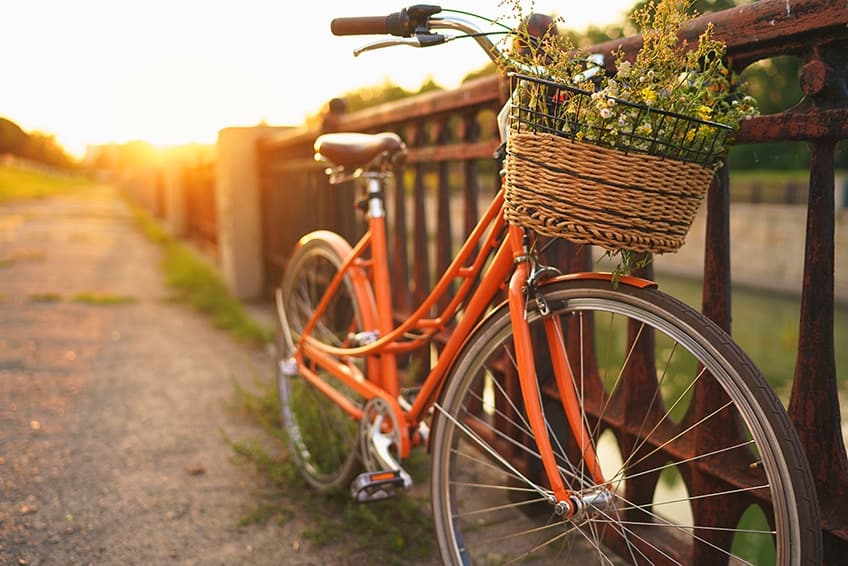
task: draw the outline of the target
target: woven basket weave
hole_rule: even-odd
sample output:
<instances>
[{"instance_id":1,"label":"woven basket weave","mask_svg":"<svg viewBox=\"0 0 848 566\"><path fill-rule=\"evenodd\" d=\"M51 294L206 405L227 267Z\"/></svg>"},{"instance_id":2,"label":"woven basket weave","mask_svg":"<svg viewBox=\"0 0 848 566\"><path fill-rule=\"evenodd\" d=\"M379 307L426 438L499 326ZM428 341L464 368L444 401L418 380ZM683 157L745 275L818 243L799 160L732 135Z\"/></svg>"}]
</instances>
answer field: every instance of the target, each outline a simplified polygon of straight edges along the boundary
<instances>
[{"instance_id":1,"label":"woven basket weave","mask_svg":"<svg viewBox=\"0 0 848 566\"><path fill-rule=\"evenodd\" d=\"M642 154L627 153L550 134L511 131L508 142L505 215L508 221L531 229L542 235L564 238L575 243L598 245L608 250L628 249L637 252L665 253L675 251L681 247L714 174L713 169L697 164Z\"/></svg>"}]
</instances>

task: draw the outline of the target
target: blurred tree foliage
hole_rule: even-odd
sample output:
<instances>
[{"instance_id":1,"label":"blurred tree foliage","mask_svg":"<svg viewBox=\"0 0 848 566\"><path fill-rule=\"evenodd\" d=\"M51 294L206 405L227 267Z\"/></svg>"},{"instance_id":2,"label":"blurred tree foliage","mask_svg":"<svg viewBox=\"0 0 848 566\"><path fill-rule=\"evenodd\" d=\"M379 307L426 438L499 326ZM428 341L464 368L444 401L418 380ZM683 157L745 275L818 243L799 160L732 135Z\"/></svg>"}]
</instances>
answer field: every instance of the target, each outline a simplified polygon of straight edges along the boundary
<instances>
[{"instance_id":1,"label":"blurred tree foliage","mask_svg":"<svg viewBox=\"0 0 848 566\"><path fill-rule=\"evenodd\" d=\"M346 112L353 112L375 106L392 102L428 92L443 90L430 76L417 91L409 91L387 80L376 86L369 86L345 93L342 98L344 99Z\"/></svg>"},{"instance_id":2,"label":"blurred tree foliage","mask_svg":"<svg viewBox=\"0 0 848 566\"><path fill-rule=\"evenodd\" d=\"M67 154L60 144L56 141L54 136L38 132L27 133L15 123L5 118L0 117L0 155L9 154L57 167L64 168L74 168L75 160Z\"/></svg>"}]
</instances>

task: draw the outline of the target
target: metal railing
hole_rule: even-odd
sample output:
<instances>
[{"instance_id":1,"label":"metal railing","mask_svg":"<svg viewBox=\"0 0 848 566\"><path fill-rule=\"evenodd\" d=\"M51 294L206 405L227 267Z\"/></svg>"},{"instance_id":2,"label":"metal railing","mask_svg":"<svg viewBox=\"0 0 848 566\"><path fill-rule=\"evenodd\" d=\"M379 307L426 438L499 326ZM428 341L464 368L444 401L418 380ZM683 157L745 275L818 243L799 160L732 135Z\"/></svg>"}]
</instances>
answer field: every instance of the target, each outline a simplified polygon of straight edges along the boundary
<instances>
[{"instance_id":1,"label":"metal railing","mask_svg":"<svg viewBox=\"0 0 848 566\"><path fill-rule=\"evenodd\" d=\"M477 221L478 201L498 188L491 154L498 145L493 118L506 96L503 82L495 75L473 81L455 90L423 95L348 115L340 101L334 101L323 124L264 139L259 148L262 185L263 237L268 288L273 287L297 238L308 230L329 226L353 240L360 229L352 209L354 197L349 186L328 187L322 167L311 159L314 137L325 131L397 131L410 147L406 168L397 175L397 186L391 195L393 280L411 285L396 285L397 318L402 318L427 291L432 274L446 266L458 240ZM848 554L848 460L842 438L835 361L834 326L834 158L837 141L848 138L848 7L843 0L764 0L696 19L682 33L693 44L709 22L715 26L715 36L727 43L730 62L736 72L757 61L780 55L795 55L802 61L800 85L805 97L800 105L780 114L758 117L743 124L737 142L808 141L811 151L806 248L798 353L789 411L809 458L821 502L826 563L840 564ZM730 326L731 282L729 214L729 169L722 167L708 195L703 297L703 311L727 330ZM590 268L590 255L564 243L558 247L559 264L576 271ZM641 43L639 36L595 46L598 52L620 48L632 53ZM627 388L638 397L639 386Z\"/></svg>"}]
</instances>

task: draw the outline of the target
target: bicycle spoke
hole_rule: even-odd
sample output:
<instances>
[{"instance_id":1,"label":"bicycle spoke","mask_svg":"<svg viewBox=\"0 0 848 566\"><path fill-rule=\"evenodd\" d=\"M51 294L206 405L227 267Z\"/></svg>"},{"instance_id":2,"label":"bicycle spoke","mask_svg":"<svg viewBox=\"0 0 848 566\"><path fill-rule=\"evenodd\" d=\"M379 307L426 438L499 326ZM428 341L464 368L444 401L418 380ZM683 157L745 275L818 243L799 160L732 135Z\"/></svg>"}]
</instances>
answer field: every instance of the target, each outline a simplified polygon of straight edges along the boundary
<instances>
[{"instance_id":1,"label":"bicycle spoke","mask_svg":"<svg viewBox=\"0 0 848 566\"><path fill-rule=\"evenodd\" d=\"M726 404L720 407L693 424L658 446L650 452L631 464L629 462L621 467L624 468L637 465L663 449L676 440L684 436L713 417L734 404L729 400ZM640 449L648 440L644 440L639 446ZM636 454L635 449L633 454Z\"/></svg>"},{"instance_id":2,"label":"bicycle spoke","mask_svg":"<svg viewBox=\"0 0 848 566\"><path fill-rule=\"evenodd\" d=\"M634 473L624 475L621 479L625 480L651 474L667 469L675 467L682 464L694 462L699 460L746 447L754 444L753 440L747 441L731 446L688 458L683 459L660 466Z\"/></svg>"},{"instance_id":3,"label":"bicycle spoke","mask_svg":"<svg viewBox=\"0 0 848 566\"><path fill-rule=\"evenodd\" d=\"M572 548L575 561L602 564L705 564L762 560L760 553L781 558L807 552L803 534L791 526L802 522L815 533L814 514L799 508L794 473L800 462L769 443L789 428L758 409L762 377L747 371L752 367L736 348L699 333L712 323L678 303L665 303L657 291L559 280L546 286L545 294L554 315L561 318L566 351L563 372L571 373L563 387L572 387L580 413L571 415L551 391L548 357L554 344L535 311L529 319L539 375L543 422L564 484L579 503L567 515L552 517L551 493L544 486L545 474L520 396L509 380L517 377L507 309L484 324L452 369L452 382L437 406L434 447L434 515L445 562L546 563L567 561ZM765 515L766 524L755 521L734 504L747 494ZM588 474L587 446L592 446L606 480L598 485ZM752 424L734 436L714 435L729 414L733 423ZM730 478L717 477L704 488L698 477L721 465ZM620 454L607 453L607 433L611 429L620 445ZM727 396L700 396L715 386ZM665 485L669 470L675 472L674 486ZM752 458L756 458L758 469L745 471ZM640 294L638 302L618 300ZM750 545L761 538L764 549ZM581 285L591 289L581 295Z\"/></svg>"},{"instance_id":4,"label":"bicycle spoke","mask_svg":"<svg viewBox=\"0 0 848 566\"><path fill-rule=\"evenodd\" d=\"M639 505L629 501L623 497L619 498L632 508L637 509L653 518L658 520L661 524L653 523L648 523L648 525L657 528L669 528L684 533L699 542L730 557L734 557L731 553L706 540L694 534L688 529L696 529L711 530L708 526L687 527L673 524L663 517L647 509L645 506ZM614 523L625 529L625 525L632 525L639 526L644 523L617 519ZM634 530L627 528L628 531L635 534ZM602 512L608 519L612 518ZM734 532L739 532L735 528Z\"/></svg>"},{"instance_id":5,"label":"bicycle spoke","mask_svg":"<svg viewBox=\"0 0 848 566\"><path fill-rule=\"evenodd\" d=\"M477 445L507 469L529 485L535 485L527 478L522 474L509 462L505 458L492 448L486 442L481 439L470 429L460 422L450 414L445 411L438 403L434 403L434 407L445 416L470 439L474 441ZM540 488L537 488L538 493L543 496L547 496L546 492Z\"/></svg>"}]
</instances>

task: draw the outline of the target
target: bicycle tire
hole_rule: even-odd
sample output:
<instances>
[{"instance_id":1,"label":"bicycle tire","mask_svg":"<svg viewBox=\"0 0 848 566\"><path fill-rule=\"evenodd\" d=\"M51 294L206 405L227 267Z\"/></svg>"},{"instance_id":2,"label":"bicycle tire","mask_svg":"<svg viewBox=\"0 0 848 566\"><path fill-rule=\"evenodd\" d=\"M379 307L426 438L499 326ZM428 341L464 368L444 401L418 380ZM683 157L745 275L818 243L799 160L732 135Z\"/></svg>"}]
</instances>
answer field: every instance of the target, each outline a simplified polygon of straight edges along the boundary
<instances>
[{"instance_id":1,"label":"bicycle tire","mask_svg":"<svg viewBox=\"0 0 848 566\"><path fill-rule=\"evenodd\" d=\"M282 370L285 363L292 355L282 338L284 321L277 317L278 387L282 421L292 456L306 481L318 491L325 492L345 490L361 470L358 448L359 423L300 375ZM296 344L329 283L341 267L344 257L350 248L340 237L330 233L317 233L302 240L289 262L282 281L281 292L290 334ZM362 313L349 276L345 275L331 302L312 332L313 337L336 346L346 345L349 335L362 328ZM335 387L351 394L339 381L323 370L320 375Z\"/></svg>"},{"instance_id":2,"label":"bicycle tire","mask_svg":"<svg viewBox=\"0 0 848 566\"><path fill-rule=\"evenodd\" d=\"M509 387L511 326L506 304L495 310L469 338L455 361L434 413L431 486L435 531L444 564L599 562L603 564L652 563L708 564L733 563L820 564L821 540L815 491L807 462L783 406L749 358L716 325L695 310L653 288L641 289L598 281L556 281L542 287L549 307L576 343L569 346L568 356L581 401L581 412L596 449L602 432L618 420L632 426L613 432L620 458L600 456L609 489L595 487L580 464L581 451L568 443L570 434L560 401L544 394L544 410L565 485L583 495L586 512L574 520L563 519L540 493L546 493L529 426L523 420L521 395ZM743 446L735 445L738 435L709 442L718 424L737 418L745 430ZM653 372L654 393L647 393L639 380L634 399L651 402L622 406L627 387L634 387L640 370ZM532 335L540 384L547 378L540 364L547 357L544 333ZM698 408L697 396L713 398L718 385L727 397L717 402L723 410L710 413ZM653 343L653 363L627 343ZM743 503L746 517L759 515L765 526L739 525ZM540 330L542 319L535 307L527 309L529 325ZM702 477L698 486L716 485L711 491L691 492L695 477ZM603 360L615 362L617 373L602 373ZM663 495L669 476L680 495ZM708 518L705 503L724 511ZM688 374L698 384L676 383ZM627 409L644 415L627 421ZM692 453L682 456L683 443L690 443ZM760 511L749 511L751 500Z\"/></svg>"}]
</instances>

